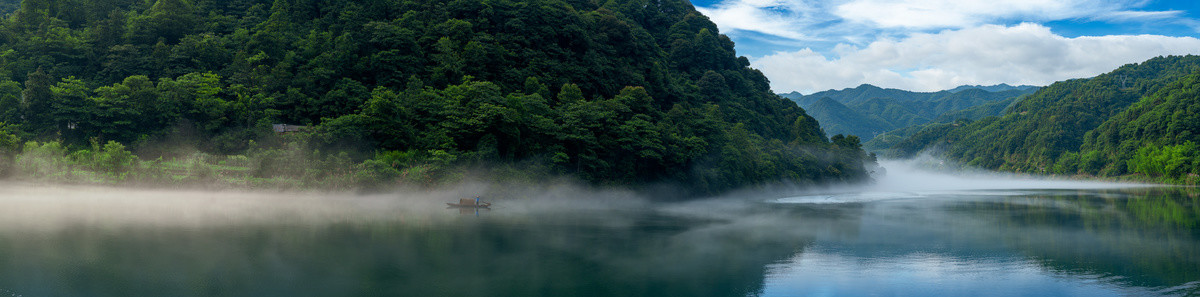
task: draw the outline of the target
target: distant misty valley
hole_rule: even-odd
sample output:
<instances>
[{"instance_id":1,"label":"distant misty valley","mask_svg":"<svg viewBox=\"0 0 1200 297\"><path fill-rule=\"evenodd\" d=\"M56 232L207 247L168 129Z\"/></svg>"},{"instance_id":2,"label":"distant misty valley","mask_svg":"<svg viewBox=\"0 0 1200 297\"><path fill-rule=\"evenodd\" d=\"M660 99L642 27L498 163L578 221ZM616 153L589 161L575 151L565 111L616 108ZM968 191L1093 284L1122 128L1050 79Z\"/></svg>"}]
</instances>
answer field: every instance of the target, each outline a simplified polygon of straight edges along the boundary
<instances>
[{"instance_id":1,"label":"distant misty valley","mask_svg":"<svg viewBox=\"0 0 1200 297\"><path fill-rule=\"evenodd\" d=\"M1021 96L1030 94L1041 88L1034 86L1011 86L1004 84L989 86L963 86L939 92L916 92L894 89L886 89L867 84L855 88L823 91L808 95L795 92L780 95L796 102L819 122L826 134L856 135L865 142L868 149L887 148L888 141L871 142L874 138L896 130L933 123L950 123L961 119L976 120L988 116L997 116Z\"/></svg>"},{"instance_id":2,"label":"distant misty valley","mask_svg":"<svg viewBox=\"0 0 1200 297\"><path fill-rule=\"evenodd\" d=\"M1062 81L1044 87L999 85L990 87L965 86L941 92L921 93L864 85L850 89L825 91L809 95L794 93L781 95L795 101L818 120L824 133L854 135L862 139L866 150L887 158L911 158L926 153L956 165L998 171L1033 174L1112 178L1174 184L1200 184L1200 152L1196 149L1200 139L1200 103L1196 89L1200 57L1188 55L1159 57L1122 67L1095 77Z\"/></svg>"}]
</instances>

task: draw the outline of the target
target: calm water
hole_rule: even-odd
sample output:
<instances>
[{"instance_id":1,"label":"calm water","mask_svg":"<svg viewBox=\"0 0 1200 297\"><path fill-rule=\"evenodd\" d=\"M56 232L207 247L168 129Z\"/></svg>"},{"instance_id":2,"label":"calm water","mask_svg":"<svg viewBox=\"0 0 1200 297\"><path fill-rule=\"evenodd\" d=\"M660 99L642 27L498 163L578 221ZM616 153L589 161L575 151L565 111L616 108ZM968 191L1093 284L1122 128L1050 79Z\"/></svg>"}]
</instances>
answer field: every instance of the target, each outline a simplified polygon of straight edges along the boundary
<instances>
[{"instance_id":1,"label":"calm water","mask_svg":"<svg viewBox=\"0 0 1200 297\"><path fill-rule=\"evenodd\" d=\"M7 184L0 192L0 295L25 296L919 296L942 295L979 296L1200 296L1200 190L1185 188L901 191L790 196L747 196L691 203L648 204L614 195L567 199L569 191L550 191L549 198L498 197L495 209L478 213L446 209L441 204L457 196L457 192L360 196L139 191L76 187L51 188Z\"/></svg>"}]
</instances>

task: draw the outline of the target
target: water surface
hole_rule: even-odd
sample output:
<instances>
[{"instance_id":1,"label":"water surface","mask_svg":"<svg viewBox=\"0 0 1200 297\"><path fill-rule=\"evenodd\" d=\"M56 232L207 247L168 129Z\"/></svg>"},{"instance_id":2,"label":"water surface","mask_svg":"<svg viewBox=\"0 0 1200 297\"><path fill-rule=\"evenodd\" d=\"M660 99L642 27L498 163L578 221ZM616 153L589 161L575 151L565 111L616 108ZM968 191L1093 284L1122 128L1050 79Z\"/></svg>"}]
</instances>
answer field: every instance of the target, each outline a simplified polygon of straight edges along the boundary
<instances>
[{"instance_id":1,"label":"water surface","mask_svg":"<svg viewBox=\"0 0 1200 297\"><path fill-rule=\"evenodd\" d=\"M446 209L443 203L455 200L463 191L427 192L411 191L376 195L163 191L6 184L0 191L0 293L17 296L747 296L1190 296L1200 294L1200 190L1189 188L1067 186L916 189L875 188L796 195L748 195L685 203L649 203L620 194L583 194L567 190L540 191L544 196L495 194L495 209L477 212Z\"/></svg>"}]
</instances>

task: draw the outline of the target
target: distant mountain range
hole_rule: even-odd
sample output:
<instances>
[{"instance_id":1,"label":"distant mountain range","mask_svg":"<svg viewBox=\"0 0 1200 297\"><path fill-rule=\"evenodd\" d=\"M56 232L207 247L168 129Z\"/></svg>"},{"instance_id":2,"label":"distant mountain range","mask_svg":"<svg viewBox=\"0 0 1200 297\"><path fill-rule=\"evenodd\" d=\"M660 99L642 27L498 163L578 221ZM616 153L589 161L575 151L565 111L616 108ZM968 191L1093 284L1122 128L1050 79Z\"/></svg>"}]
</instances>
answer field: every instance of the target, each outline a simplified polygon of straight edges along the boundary
<instances>
[{"instance_id":1,"label":"distant mountain range","mask_svg":"<svg viewBox=\"0 0 1200 297\"><path fill-rule=\"evenodd\" d=\"M903 90L882 88L867 84L852 88L819 92L809 95L805 95L795 92L780 95L796 102L818 121L827 135L856 135L866 142L883 133L902 128L934 122L949 122L962 118L973 120L992 115L999 115L1008 104L1017 97L1035 92L1040 87L1030 86L1012 86L1005 84L990 86L963 86L948 90L936 92L915 92Z\"/></svg>"},{"instance_id":2,"label":"distant mountain range","mask_svg":"<svg viewBox=\"0 0 1200 297\"><path fill-rule=\"evenodd\" d=\"M836 101L851 104L873 98L893 98L906 101L918 101L945 96L949 93L957 93L963 91L976 89L991 92L1000 92L1013 90L1028 91L1035 91L1041 87L1027 85L1013 86L1006 84L1001 84L989 86L973 85L965 85L947 90L935 92L918 92L889 88L883 88L868 84L863 84L857 87L838 90L828 90L806 95L798 92L782 93L780 96L796 101L802 105L810 104L823 97L829 97ZM798 101L803 100L808 102Z\"/></svg>"},{"instance_id":3,"label":"distant mountain range","mask_svg":"<svg viewBox=\"0 0 1200 297\"><path fill-rule=\"evenodd\" d=\"M1089 78L1060 81L1006 105L1001 115L977 120L926 124L892 132L863 145L887 157L910 157L925 151L935 151L947 160L978 168L1026 173L1102 176L1128 176L1168 183L1200 184L1200 56L1187 55L1154 58L1141 63L1125 65L1108 73Z\"/></svg>"},{"instance_id":4,"label":"distant mountain range","mask_svg":"<svg viewBox=\"0 0 1200 297\"><path fill-rule=\"evenodd\" d=\"M999 92L1013 90L1024 90L1037 89L1041 87L1026 85L1012 86L1004 83L996 85L989 86L975 85L966 85L957 87L946 91L953 92L957 92L965 90L975 89L979 89L990 92Z\"/></svg>"}]
</instances>

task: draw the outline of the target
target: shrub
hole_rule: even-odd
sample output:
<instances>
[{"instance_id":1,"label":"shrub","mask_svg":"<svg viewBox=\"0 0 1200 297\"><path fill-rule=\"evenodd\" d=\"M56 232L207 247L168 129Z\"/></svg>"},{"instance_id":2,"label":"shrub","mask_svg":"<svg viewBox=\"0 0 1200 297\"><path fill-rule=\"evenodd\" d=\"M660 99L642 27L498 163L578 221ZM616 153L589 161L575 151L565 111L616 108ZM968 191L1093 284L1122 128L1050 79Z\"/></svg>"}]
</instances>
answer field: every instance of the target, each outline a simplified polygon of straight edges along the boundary
<instances>
[{"instance_id":1,"label":"shrub","mask_svg":"<svg viewBox=\"0 0 1200 297\"><path fill-rule=\"evenodd\" d=\"M23 176L45 178L59 177L67 173L69 168L69 163L66 157L66 148L62 146L60 142L56 141L41 143L34 141L29 141L24 144L22 153L16 156L15 161L17 172Z\"/></svg>"},{"instance_id":2,"label":"shrub","mask_svg":"<svg viewBox=\"0 0 1200 297\"><path fill-rule=\"evenodd\" d=\"M20 139L8 131L11 126L0 122L0 176L7 176L14 162L15 157L19 150L20 144Z\"/></svg>"}]
</instances>

